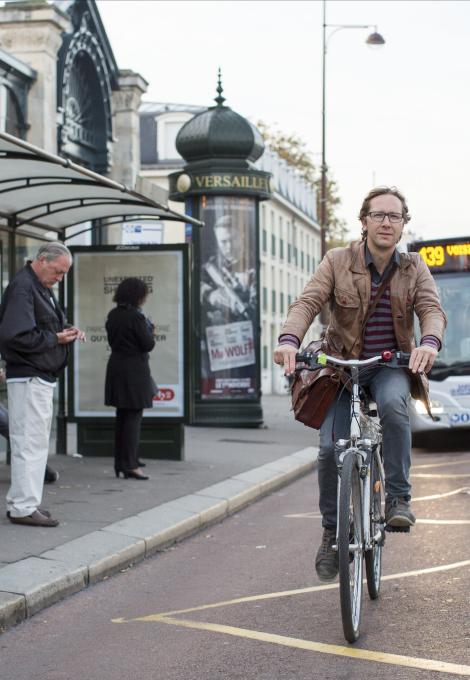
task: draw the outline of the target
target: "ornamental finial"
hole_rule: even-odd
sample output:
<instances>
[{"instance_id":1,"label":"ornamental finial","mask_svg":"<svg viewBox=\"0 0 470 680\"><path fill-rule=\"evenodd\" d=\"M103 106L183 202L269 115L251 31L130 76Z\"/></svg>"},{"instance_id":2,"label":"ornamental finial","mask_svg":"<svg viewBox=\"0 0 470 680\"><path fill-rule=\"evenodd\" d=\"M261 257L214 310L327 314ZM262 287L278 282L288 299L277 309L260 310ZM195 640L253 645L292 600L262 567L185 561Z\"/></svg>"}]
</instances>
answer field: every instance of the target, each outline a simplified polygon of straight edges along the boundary
<instances>
[{"instance_id":1,"label":"ornamental finial","mask_svg":"<svg viewBox=\"0 0 470 680\"><path fill-rule=\"evenodd\" d=\"M218 82L216 90L217 90L218 95L215 99L215 103L216 102L218 106L222 106L226 98L222 96L223 89L221 79L221 70L219 66L218 73Z\"/></svg>"}]
</instances>

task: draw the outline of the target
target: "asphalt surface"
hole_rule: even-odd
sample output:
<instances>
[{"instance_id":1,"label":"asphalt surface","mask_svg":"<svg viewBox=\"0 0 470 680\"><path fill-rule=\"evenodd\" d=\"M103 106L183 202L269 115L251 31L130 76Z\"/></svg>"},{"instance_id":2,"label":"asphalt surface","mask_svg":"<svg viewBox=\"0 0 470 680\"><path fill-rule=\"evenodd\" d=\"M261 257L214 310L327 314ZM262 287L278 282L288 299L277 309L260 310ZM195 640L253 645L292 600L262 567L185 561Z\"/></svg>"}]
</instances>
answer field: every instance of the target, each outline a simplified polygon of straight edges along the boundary
<instances>
[{"instance_id":1,"label":"asphalt surface","mask_svg":"<svg viewBox=\"0 0 470 680\"><path fill-rule=\"evenodd\" d=\"M76 680L83 678L153 680L213 679L234 680L291 680L332 679L428 680L470 677L470 453L466 450L438 450L431 452L413 451L413 508L419 521L409 535L387 534L384 556L381 596L372 603L364 592L360 640L352 646L345 642L342 633L337 583L325 584L318 580L312 566L321 533L315 470L186 540L166 548L147 560L58 603L5 633L0 639L3 677L15 680Z\"/></svg>"},{"instance_id":2,"label":"asphalt surface","mask_svg":"<svg viewBox=\"0 0 470 680\"><path fill-rule=\"evenodd\" d=\"M61 523L56 529L12 525L3 513L0 522L0 630L4 630L63 598L136 563L168 545L222 519L233 512L311 469L315 463L317 433L294 421L290 410L289 397L265 397L263 403L265 426L257 429L186 428L185 461L148 460L145 470L152 479L142 482L115 478L112 458L53 456L48 462L61 474L58 482L45 486L42 506L47 508ZM0 493L5 497L9 484L9 467L0 463Z\"/></svg>"}]
</instances>

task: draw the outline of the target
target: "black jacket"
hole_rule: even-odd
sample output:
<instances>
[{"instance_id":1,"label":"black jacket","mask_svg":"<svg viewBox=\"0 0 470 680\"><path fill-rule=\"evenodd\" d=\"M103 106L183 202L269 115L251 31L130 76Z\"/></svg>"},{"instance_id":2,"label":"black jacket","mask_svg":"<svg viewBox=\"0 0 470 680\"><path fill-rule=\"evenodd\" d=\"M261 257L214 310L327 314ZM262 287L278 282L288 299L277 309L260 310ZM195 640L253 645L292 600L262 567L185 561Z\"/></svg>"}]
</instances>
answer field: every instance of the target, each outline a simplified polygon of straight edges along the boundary
<instances>
[{"instance_id":1,"label":"black jacket","mask_svg":"<svg viewBox=\"0 0 470 680\"><path fill-rule=\"evenodd\" d=\"M111 348L111 355L108 361L105 384L105 405L126 409L136 409L151 408L155 390L155 385L150 373L148 352L152 350L155 344L151 326L142 312L136 308L128 306L117 306L109 313L106 323L109 344Z\"/></svg>"},{"instance_id":2,"label":"black jacket","mask_svg":"<svg viewBox=\"0 0 470 680\"><path fill-rule=\"evenodd\" d=\"M39 377L50 382L55 382L61 369L66 365L68 353L67 346L58 344L57 332L63 331L66 324L65 316L52 292L42 285L28 262L15 276L5 290L0 310L0 352L6 363L6 378L27 377Z\"/></svg>"}]
</instances>

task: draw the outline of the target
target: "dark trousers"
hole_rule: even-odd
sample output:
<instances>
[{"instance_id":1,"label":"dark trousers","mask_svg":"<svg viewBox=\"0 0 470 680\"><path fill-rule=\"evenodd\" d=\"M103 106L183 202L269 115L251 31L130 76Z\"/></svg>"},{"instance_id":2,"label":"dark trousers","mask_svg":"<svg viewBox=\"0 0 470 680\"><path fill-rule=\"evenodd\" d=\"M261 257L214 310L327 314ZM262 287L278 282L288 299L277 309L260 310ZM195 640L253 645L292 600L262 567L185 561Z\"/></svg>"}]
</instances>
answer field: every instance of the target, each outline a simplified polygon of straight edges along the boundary
<instances>
[{"instance_id":1,"label":"dark trousers","mask_svg":"<svg viewBox=\"0 0 470 680\"><path fill-rule=\"evenodd\" d=\"M361 385L367 385L377 406L383 433L383 451L386 480L386 493L388 497L403 497L410 501L411 485L409 481L409 471L411 463L411 435L408 408L409 404L410 378L405 370L381 367L363 371L360 380ZM337 471L334 450L334 441L349 437L350 429L350 393L345 389L330 407L320 430L320 443L318 461L318 477L320 493L320 507L323 527L334 528L336 524L337 504Z\"/></svg>"},{"instance_id":2,"label":"dark trousers","mask_svg":"<svg viewBox=\"0 0 470 680\"><path fill-rule=\"evenodd\" d=\"M115 438L115 466L116 470L133 470L138 468L138 450L140 438L141 424L143 410L127 409L116 408L116 415Z\"/></svg>"}]
</instances>

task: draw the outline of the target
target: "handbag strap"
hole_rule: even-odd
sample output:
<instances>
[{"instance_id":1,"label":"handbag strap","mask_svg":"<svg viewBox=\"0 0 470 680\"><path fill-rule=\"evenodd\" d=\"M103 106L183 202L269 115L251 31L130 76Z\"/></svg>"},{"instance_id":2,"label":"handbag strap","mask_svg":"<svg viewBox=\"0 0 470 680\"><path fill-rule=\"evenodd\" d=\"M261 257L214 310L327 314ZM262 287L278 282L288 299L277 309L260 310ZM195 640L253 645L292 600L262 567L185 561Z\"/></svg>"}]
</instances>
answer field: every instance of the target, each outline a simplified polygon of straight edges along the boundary
<instances>
[{"instance_id":1,"label":"handbag strap","mask_svg":"<svg viewBox=\"0 0 470 680\"><path fill-rule=\"evenodd\" d=\"M396 267L392 267L390 271L386 277L382 282L379 287L372 303L369 307L366 315L363 320L360 332L354 341L347 353L348 357L352 350L358 339L362 337L367 324L375 310L386 288L390 281L392 276L395 271Z\"/></svg>"}]
</instances>

